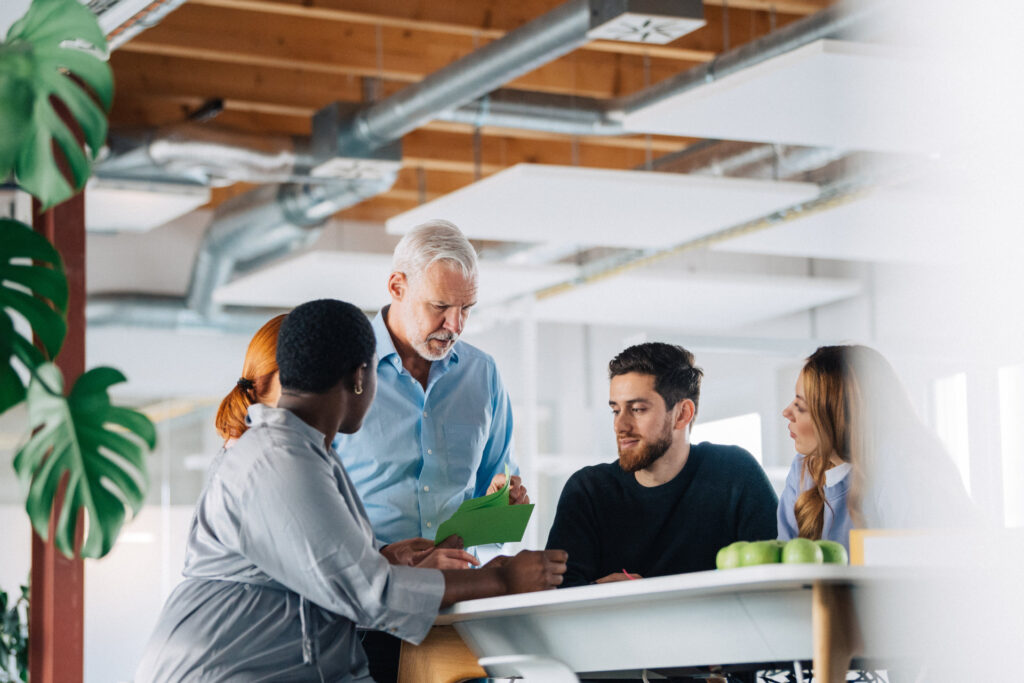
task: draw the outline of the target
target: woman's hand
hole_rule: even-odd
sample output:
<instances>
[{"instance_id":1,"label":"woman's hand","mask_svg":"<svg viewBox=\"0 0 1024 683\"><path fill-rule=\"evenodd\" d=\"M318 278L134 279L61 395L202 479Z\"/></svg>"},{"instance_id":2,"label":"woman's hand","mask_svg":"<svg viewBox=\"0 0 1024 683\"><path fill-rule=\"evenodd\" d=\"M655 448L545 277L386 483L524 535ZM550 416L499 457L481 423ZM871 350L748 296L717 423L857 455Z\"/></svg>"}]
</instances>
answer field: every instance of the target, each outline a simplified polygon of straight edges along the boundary
<instances>
[{"instance_id":1,"label":"woman's hand","mask_svg":"<svg viewBox=\"0 0 1024 683\"><path fill-rule=\"evenodd\" d=\"M435 547L433 541L423 538L410 538L383 546L379 551L392 565L413 566Z\"/></svg>"}]
</instances>

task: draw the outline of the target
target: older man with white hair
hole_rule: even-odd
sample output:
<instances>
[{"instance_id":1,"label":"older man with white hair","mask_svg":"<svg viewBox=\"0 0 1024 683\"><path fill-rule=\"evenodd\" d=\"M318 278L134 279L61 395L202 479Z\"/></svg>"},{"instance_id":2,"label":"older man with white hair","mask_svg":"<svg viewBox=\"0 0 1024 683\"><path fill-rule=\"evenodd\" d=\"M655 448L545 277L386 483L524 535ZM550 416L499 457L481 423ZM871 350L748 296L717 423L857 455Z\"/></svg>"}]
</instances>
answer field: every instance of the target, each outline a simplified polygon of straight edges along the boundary
<instances>
[{"instance_id":1,"label":"older man with white hair","mask_svg":"<svg viewBox=\"0 0 1024 683\"><path fill-rule=\"evenodd\" d=\"M359 433L339 436L334 445L362 500L376 535L384 544L415 537L433 539L438 526L450 517L464 500L501 489L505 482L505 467L516 473L512 452L513 422L509 398L492 357L459 339L477 298L478 270L475 250L459 229L448 221L434 220L416 227L397 244L387 285L391 301L372 322L377 344L377 395ZM393 679L398 642L369 631L364 638L374 678L380 683ZM510 503L530 502L518 476L511 476ZM469 567L465 562L451 564L440 568Z\"/></svg>"}]
</instances>

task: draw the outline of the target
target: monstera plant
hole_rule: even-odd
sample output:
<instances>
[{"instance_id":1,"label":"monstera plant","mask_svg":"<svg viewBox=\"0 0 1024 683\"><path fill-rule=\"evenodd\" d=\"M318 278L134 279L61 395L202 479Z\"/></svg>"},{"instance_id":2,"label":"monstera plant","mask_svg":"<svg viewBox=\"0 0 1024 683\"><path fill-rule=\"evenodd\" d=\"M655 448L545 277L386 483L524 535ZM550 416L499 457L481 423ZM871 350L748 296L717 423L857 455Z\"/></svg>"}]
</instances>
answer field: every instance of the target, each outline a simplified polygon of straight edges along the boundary
<instances>
[{"instance_id":1,"label":"monstera plant","mask_svg":"<svg viewBox=\"0 0 1024 683\"><path fill-rule=\"evenodd\" d=\"M145 456L155 445L155 428L148 418L133 410L111 404L108 387L126 379L118 370L102 367L86 371L66 393L61 373L51 361L58 355L67 331L68 284L58 250L29 226L14 220L0 218L0 414L25 400L28 416L25 442L14 458L14 467L26 497L26 510L37 533L47 540L52 515L57 515L54 543L65 556L102 557L110 551L129 510L140 510L148 485ZM91 172L91 165L104 143L113 92L112 72L105 60L106 40L92 13L75 0L34 0L25 15L11 26L0 48L0 181L7 179L37 198L44 211L81 191ZM85 537L76 549L75 528L84 515ZM58 510L53 503L63 483L64 496Z\"/></svg>"}]
</instances>

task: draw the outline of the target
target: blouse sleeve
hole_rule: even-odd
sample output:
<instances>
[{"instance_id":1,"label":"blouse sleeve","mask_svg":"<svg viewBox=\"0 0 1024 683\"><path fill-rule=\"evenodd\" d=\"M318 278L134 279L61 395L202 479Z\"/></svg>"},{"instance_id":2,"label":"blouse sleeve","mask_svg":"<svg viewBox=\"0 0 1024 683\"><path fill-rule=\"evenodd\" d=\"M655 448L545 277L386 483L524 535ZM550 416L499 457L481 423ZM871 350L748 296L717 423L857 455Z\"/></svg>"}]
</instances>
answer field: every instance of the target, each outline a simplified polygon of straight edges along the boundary
<instances>
[{"instance_id":1,"label":"blouse sleeve","mask_svg":"<svg viewBox=\"0 0 1024 683\"><path fill-rule=\"evenodd\" d=\"M270 577L321 607L345 617L362 626L388 632L416 643L424 637L436 617L444 590L444 578L439 571L392 566L378 551L369 525L360 513L358 498L340 467L331 465L326 457L309 448L290 448L285 444L264 444L274 455L254 468L241 498L239 540L240 552Z\"/></svg>"},{"instance_id":2,"label":"blouse sleeve","mask_svg":"<svg viewBox=\"0 0 1024 683\"><path fill-rule=\"evenodd\" d=\"M802 464L802 456L796 455L787 476L786 484L780 500L777 514L778 528L778 539L783 540L789 540L795 538L799 535L795 515L794 505L799 494L800 476Z\"/></svg>"}]
</instances>

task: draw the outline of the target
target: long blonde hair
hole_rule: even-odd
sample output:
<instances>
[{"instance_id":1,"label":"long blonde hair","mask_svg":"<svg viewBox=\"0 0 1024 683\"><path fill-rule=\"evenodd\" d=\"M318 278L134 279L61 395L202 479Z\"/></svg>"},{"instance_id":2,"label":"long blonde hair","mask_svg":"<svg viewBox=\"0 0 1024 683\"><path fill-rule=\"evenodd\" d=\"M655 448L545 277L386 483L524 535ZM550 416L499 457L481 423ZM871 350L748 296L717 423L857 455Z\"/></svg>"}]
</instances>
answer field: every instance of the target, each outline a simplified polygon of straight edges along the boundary
<instances>
[{"instance_id":1,"label":"long blonde hair","mask_svg":"<svg viewBox=\"0 0 1024 683\"><path fill-rule=\"evenodd\" d=\"M794 507L799 536L818 540L823 532L825 508L828 504L824 492L827 471L833 454L852 465L851 487L847 495L847 507L853 520L859 517L859 498L862 487L858 485L864 473L861 469L866 407L857 368L864 357L871 355L888 365L875 350L861 346L824 346L817 349L807 360L801 374L808 410L815 429L818 445L815 451L805 456L801 473L801 489L805 480L812 484L797 497Z\"/></svg>"}]
</instances>

